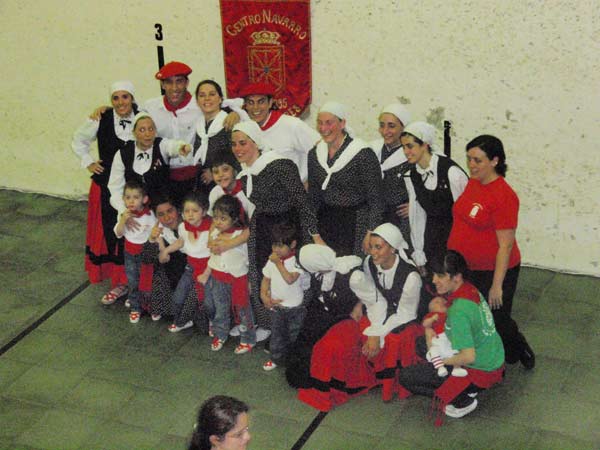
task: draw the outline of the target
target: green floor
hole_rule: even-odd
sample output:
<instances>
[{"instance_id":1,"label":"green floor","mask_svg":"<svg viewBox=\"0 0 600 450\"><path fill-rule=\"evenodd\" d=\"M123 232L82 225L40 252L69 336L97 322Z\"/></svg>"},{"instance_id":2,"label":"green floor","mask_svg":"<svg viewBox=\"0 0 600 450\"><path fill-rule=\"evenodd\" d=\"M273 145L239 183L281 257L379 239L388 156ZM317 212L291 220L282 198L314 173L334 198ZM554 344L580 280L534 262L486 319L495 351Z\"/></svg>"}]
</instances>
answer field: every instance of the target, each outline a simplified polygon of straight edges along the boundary
<instances>
[{"instance_id":1,"label":"green floor","mask_svg":"<svg viewBox=\"0 0 600 450\"><path fill-rule=\"evenodd\" d=\"M122 303L105 308L98 303L107 285L93 285L86 288L0 357L0 448L59 449L143 449L148 448L183 449L191 431L197 406L207 397L224 392L246 400L252 407L252 449L290 449L318 413L295 399L295 391L288 387L280 371L264 373L260 367L266 356L259 348L245 356L234 356L232 341L219 354L209 351L209 338L192 331L168 334L165 322L152 323L146 316L138 325L131 325ZM377 390L330 412L302 448L332 450L338 449L487 448L539 448L543 449L600 448L600 326L600 279L559 274L553 272L527 268L522 271L514 314L537 354L537 367L529 373L518 366L509 367L505 384L482 394L478 410L461 420L448 419L442 428L434 428L428 417L430 401L417 397L384 405ZM40 196L0 190L0 254L2 258L0 306L0 347L4 346L86 281L83 264L86 204Z\"/></svg>"}]
</instances>

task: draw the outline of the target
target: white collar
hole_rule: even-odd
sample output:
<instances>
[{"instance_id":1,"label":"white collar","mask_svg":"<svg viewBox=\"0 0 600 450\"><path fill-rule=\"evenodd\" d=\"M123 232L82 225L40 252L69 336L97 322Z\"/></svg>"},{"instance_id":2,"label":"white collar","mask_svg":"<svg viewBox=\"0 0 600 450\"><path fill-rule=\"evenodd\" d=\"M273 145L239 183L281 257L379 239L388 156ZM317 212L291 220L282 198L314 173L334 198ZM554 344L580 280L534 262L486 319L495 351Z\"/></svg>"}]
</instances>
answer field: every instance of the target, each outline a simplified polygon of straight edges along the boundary
<instances>
[{"instance_id":1,"label":"white collar","mask_svg":"<svg viewBox=\"0 0 600 450\"><path fill-rule=\"evenodd\" d=\"M135 152L134 152L135 154L140 153L147 153L152 151L153 147L152 145L148 150L144 150L138 147L137 143L135 143L134 148Z\"/></svg>"},{"instance_id":2,"label":"white collar","mask_svg":"<svg viewBox=\"0 0 600 450\"><path fill-rule=\"evenodd\" d=\"M369 147L366 143L359 139L353 139L343 151L333 165L330 168L327 163L328 157L328 145L322 140L317 144L316 151L317 160L325 171L326 171L327 175L321 187L322 191L326 189L332 175L333 174L343 169L358 153L361 149Z\"/></svg>"},{"instance_id":3,"label":"white collar","mask_svg":"<svg viewBox=\"0 0 600 450\"><path fill-rule=\"evenodd\" d=\"M419 164L415 164L415 167L417 171L420 175L424 175L429 172L430 172L435 175L437 172L438 159L438 155L436 153L432 153L429 165L427 168L422 168Z\"/></svg>"},{"instance_id":4,"label":"white collar","mask_svg":"<svg viewBox=\"0 0 600 450\"><path fill-rule=\"evenodd\" d=\"M379 274L383 274L387 276L390 275L392 276L392 280L398 266L399 262L399 258L398 254L395 254L395 259L394 263L391 268L387 269L382 268L380 265L375 265Z\"/></svg>"},{"instance_id":5,"label":"white collar","mask_svg":"<svg viewBox=\"0 0 600 450\"><path fill-rule=\"evenodd\" d=\"M406 157L402 148L401 146L393 152L381 165L382 172L388 170L400 165L406 161Z\"/></svg>"}]
</instances>

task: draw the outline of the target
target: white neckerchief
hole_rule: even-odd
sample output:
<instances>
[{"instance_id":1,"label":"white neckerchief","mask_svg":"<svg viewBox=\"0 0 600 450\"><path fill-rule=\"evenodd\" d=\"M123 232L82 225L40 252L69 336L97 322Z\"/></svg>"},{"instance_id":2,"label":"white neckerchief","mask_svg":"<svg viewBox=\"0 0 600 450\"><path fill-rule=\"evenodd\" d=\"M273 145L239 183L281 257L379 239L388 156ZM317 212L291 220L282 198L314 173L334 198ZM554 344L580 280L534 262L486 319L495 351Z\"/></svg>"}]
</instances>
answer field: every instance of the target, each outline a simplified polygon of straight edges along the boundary
<instances>
[{"instance_id":1,"label":"white neckerchief","mask_svg":"<svg viewBox=\"0 0 600 450\"><path fill-rule=\"evenodd\" d=\"M214 136L220 132L223 128L223 123L228 114L225 111L221 110L215 117L206 131L206 123L204 115L200 116L196 129L196 134L201 138L201 144L194 156L194 164L197 164L199 160L204 164L206 160L207 151L208 151L209 138Z\"/></svg>"},{"instance_id":2,"label":"white neckerchief","mask_svg":"<svg viewBox=\"0 0 600 450\"><path fill-rule=\"evenodd\" d=\"M382 172L388 170L400 165L406 161L406 157L402 148L403 147L399 147L396 151L389 156L381 165Z\"/></svg>"},{"instance_id":3,"label":"white neckerchief","mask_svg":"<svg viewBox=\"0 0 600 450\"><path fill-rule=\"evenodd\" d=\"M238 180L244 176L247 176L246 189L245 195L249 199L252 192L252 176L258 175L267 165L276 160L281 159L288 159L275 152L271 151L265 151L268 149L263 149L263 153L261 155L251 166L247 166L243 167L242 171L237 175Z\"/></svg>"},{"instance_id":4,"label":"white neckerchief","mask_svg":"<svg viewBox=\"0 0 600 450\"><path fill-rule=\"evenodd\" d=\"M369 146L363 141L359 139L354 139L343 151L339 157L330 168L327 163L328 155L328 145L323 141L321 141L317 144L316 151L317 160L326 172L327 175L321 187L322 191L326 189L333 173L337 172L344 168L358 153L361 150Z\"/></svg>"}]
</instances>

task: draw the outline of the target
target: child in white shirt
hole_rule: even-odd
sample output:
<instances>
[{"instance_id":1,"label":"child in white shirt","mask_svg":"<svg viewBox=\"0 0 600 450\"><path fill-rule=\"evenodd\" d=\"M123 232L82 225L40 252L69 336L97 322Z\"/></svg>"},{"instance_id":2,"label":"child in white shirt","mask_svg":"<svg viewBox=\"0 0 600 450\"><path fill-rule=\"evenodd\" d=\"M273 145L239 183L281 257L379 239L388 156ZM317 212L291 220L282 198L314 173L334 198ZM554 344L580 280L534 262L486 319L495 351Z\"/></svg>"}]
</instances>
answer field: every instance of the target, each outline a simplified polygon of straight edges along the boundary
<instances>
[{"instance_id":1,"label":"child in white shirt","mask_svg":"<svg viewBox=\"0 0 600 450\"><path fill-rule=\"evenodd\" d=\"M129 181L124 184L123 201L126 209L122 212L114 229L115 234L118 238L125 237L124 263L126 275L128 280L129 300L131 307L129 318L131 323L138 323L140 319L142 310L141 305L141 295L138 288L142 263L141 257L142 247L149 237L156 220L154 214L146 205L149 199L143 186L136 181ZM126 223L131 219L138 223L136 227L130 226Z\"/></svg>"},{"instance_id":2,"label":"child in white shirt","mask_svg":"<svg viewBox=\"0 0 600 450\"><path fill-rule=\"evenodd\" d=\"M212 253L208 263L211 275L207 285L205 305L209 318L212 323L212 332L214 336L211 346L212 351L220 351L229 335L232 309L235 322L239 323L240 335L240 343L233 352L238 355L249 352L256 345L256 332L252 310L249 300L248 283L247 275L248 271L248 252L246 242L249 236L249 232L241 217L242 208L239 200L231 195L222 195L215 203L213 209L213 225L210 245ZM233 242L237 241L241 243L224 251L214 250L212 242L218 241L225 242Z\"/></svg>"},{"instance_id":3,"label":"child in white shirt","mask_svg":"<svg viewBox=\"0 0 600 450\"><path fill-rule=\"evenodd\" d=\"M261 285L261 299L266 307L273 312L272 319L270 349L271 359L264 363L263 370L271 371L284 362L289 348L296 340L306 314L306 309L303 304L304 290L308 287L309 277L299 266L296 259L295 251L297 243L296 237L297 231L293 225L284 223L274 225L272 232L272 253L263 270L263 279Z\"/></svg>"},{"instance_id":4,"label":"child in white shirt","mask_svg":"<svg viewBox=\"0 0 600 450\"><path fill-rule=\"evenodd\" d=\"M208 245L209 235L212 219L207 216L208 202L206 195L200 192L192 192L183 198L183 216L184 220L178 227L179 238L174 242L165 248L159 240L159 262L166 262L171 253L180 250L187 255L187 264L185 270L178 283L173 295L174 309L174 322L167 328L171 332L178 332L193 326L193 320L183 322L182 313L185 300L194 284L198 294L198 300L201 304L204 299L204 287L210 274L210 270L207 266L210 253Z\"/></svg>"}]
</instances>

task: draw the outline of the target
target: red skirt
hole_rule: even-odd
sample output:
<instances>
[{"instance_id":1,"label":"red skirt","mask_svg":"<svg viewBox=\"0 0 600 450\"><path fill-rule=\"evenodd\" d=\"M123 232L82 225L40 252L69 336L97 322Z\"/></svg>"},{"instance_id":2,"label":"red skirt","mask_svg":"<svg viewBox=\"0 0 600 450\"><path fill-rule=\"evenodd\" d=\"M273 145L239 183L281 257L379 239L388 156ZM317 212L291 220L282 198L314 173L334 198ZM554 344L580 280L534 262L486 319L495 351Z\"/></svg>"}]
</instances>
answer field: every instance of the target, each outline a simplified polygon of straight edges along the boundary
<instances>
[{"instance_id":1,"label":"red skirt","mask_svg":"<svg viewBox=\"0 0 600 450\"><path fill-rule=\"evenodd\" d=\"M329 411L332 407L345 403L351 398L365 393L378 384L374 370L362 353L362 334L360 324L350 318L340 322L333 326L315 345L312 352L310 374L313 387L306 389L299 389L298 398L309 405L321 411Z\"/></svg>"},{"instance_id":2,"label":"red skirt","mask_svg":"<svg viewBox=\"0 0 600 450\"><path fill-rule=\"evenodd\" d=\"M187 255L187 262L193 269L193 280L197 291L199 304L202 304L204 297L204 286L198 282L197 277L202 274L206 270L208 263L208 258L197 258Z\"/></svg>"},{"instance_id":3,"label":"red skirt","mask_svg":"<svg viewBox=\"0 0 600 450\"><path fill-rule=\"evenodd\" d=\"M91 283L98 283L110 278L112 287L127 284L123 262L123 239L117 239L114 233L108 234L109 229L112 233L112 229L116 223L116 212L109 204L110 194L107 187L102 187L92 180L89 193L86 242L85 268Z\"/></svg>"},{"instance_id":4,"label":"red skirt","mask_svg":"<svg viewBox=\"0 0 600 450\"><path fill-rule=\"evenodd\" d=\"M416 338L424 334L424 330L422 326L416 322L409 324L396 333L390 332L385 338L384 347L380 353L370 361L374 364L377 379L382 383L382 397L383 401L391 401L395 393L401 398L406 398L411 394L398 383L399 370L403 367L407 367L423 361L416 353ZM365 329L370 323L366 317L363 317L362 323Z\"/></svg>"}]
</instances>

